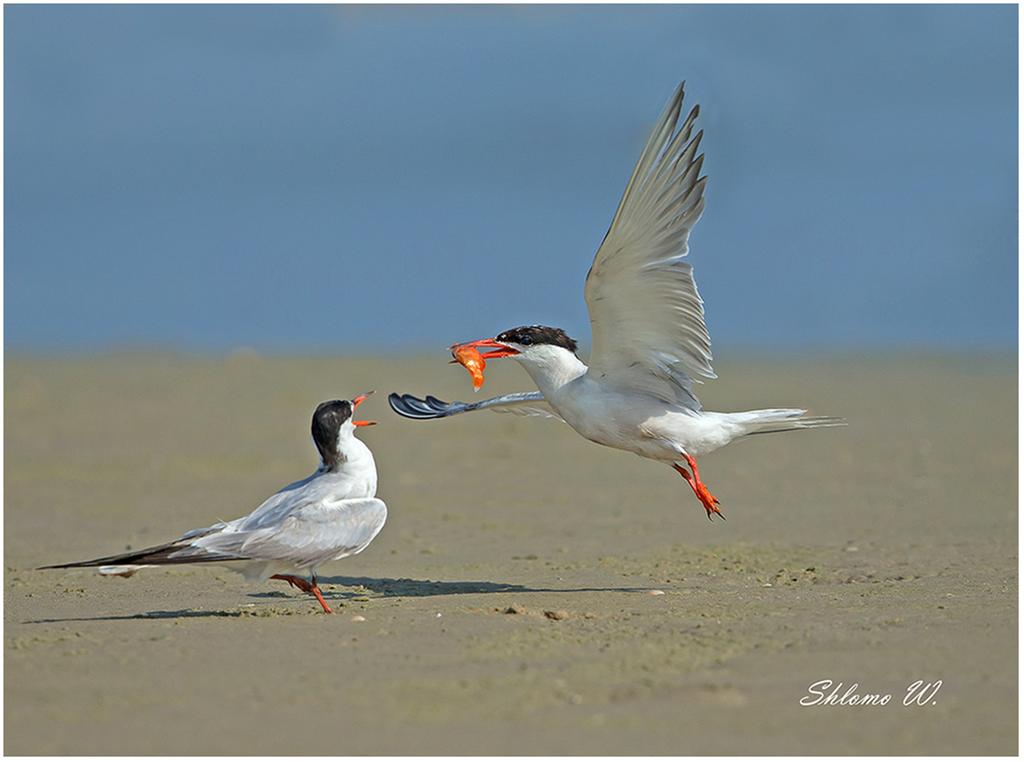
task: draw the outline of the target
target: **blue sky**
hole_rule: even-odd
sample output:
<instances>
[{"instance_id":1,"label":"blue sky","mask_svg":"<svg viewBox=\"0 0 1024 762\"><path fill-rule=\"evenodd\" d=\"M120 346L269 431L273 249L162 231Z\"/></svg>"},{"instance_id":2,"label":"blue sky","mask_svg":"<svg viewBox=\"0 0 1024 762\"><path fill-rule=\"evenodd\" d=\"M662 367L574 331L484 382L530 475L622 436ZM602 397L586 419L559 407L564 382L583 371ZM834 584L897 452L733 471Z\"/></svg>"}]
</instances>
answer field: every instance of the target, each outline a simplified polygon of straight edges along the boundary
<instances>
[{"instance_id":1,"label":"blue sky","mask_svg":"<svg viewBox=\"0 0 1024 762\"><path fill-rule=\"evenodd\" d=\"M5 345L11 350L88 351L127 346L339 353L371 350L432 349L532 321L558 325L586 341L589 331L582 295L583 279L649 128L678 80L687 79L688 102L701 102L709 183L707 211L691 239L691 255L715 345L802 350L826 347L1012 347L1017 335L1017 9L1013 6L567 6L557 7L99 6L7 5L5 13Z\"/></svg>"}]
</instances>

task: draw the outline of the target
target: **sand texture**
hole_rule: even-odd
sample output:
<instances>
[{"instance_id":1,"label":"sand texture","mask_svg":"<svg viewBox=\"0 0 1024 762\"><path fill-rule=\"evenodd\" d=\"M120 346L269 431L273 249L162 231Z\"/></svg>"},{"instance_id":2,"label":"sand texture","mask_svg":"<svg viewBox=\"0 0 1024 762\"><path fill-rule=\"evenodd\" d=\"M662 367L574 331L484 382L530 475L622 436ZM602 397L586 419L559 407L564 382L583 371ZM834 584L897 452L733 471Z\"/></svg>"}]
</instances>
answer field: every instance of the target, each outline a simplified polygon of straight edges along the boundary
<instances>
[{"instance_id":1,"label":"sand texture","mask_svg":"<svg viewBox=\"0 0 1024 762\"><path fill-rule=\"evenodd\" d=\"M726 753L1017 753L1017 358L851 355L831 360L719 361L720 379L699 390L709 410L796 406L849 418L849 428L752 437L702 459L701 474L720 499L728 521L710 523L685 483L667 467L585 442L561 423L481 413L431 423L401 420L387 409L384 392L396 390L471 400L470 379L441 352L429 359L264 358L244 353L222 359L135 354L79 359L7 358L5 381L5 752L9 754ZM372 389L381 392L359 410L383 424L360 432L376 454L389 523L367 552L323 568L325 594L338 613L324 616L314 601L278 582L251 583L217 566L148 570L130 579L104 579L87 570L33 571L39 565L97 556L168 540L188 529L244 514L274 490L317 466L307 427L315 403ZM800 707L810 684L823 679L859 684L858 693L893 694L888 706ZM510 362L490 364L484 394L531 388L524 372ZM932 705L903 707L905 687L916 680L944 681Z\"/></svg>"}]
</instances>

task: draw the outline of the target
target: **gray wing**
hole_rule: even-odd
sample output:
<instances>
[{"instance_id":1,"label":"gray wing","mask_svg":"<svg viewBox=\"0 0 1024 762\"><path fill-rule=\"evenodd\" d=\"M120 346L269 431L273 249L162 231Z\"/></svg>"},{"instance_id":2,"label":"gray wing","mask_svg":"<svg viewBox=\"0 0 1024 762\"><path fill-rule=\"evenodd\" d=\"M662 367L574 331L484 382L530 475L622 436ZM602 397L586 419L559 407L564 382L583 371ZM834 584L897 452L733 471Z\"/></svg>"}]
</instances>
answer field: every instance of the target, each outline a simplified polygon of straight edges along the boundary
<instances>
[{"instance_id":1,"label":"gray wing","mask_svg":"<svg viewBox=\"0 0 1024 762\"><path fill-rule=\"evenodd\" d=\"M422 420L442 418L483 409L520 415L537 416L563 420L544 398L540 391L507 394L470 403L456 401L449 403L429 395L422 399L409 394L391 393L388 398L389 404L394 411L403 417Z\"/></svg>"},{"instance_id":2,"label":"gray wing","mask_svg":"<svg viewBox=\"0 0 1024 762\"><path fill-rule=\"evenodd\" d=\"M322 478L322 474L314 473L304 479L291 483L269 497L249 514L230 523L240 531L251 530L280 523L285 517L309 504L344 499L348 497L336 480L329 481Z\"/></svg>"},{"instance_id":3,"label":"gray wing","mask_svg":"<svg viewBox=\"0 0 1024 762\"><path fill-rule=\"evenodd\" d=\"M697 155L703 131L690 138L700 108L695 106L677 132L684 94L682 83L651 133L631 177L611 225L588 273L585 290L592 328L591 373L601 376L610 384L643 391L665 401L697 410L701 409L692 389L695 380L715 377L702 302L693 277L691 265L683 261L688 252L688 235L703 213L706 178L700 176L704 154Z\"/></svg>"},{"instance_id":4,"label":"gray wing","mask_svg":"<svg viewBox=\"0 0 1024 762\"><path fill-rule=\"evenodd\" d=\"M375 498L339 498L337 481L317 480L315 475L286 487L269 498L248 516L189 531L173 542L127 553L44 568L62 568L90 566L162 565L245 560L279 560L299 567L308 566L307 560L314 559L318 563L359 552L369 543L384 524L387 506Z\"/></svg>"},{"instance_id":5,"label":"gray wing","mask_svg":"<svg viewBox=\"0 0 1024 762\"><path fill-rule=\"evenodd\" d=\"M194 544L218 553L256 560L279 561L300 568L314 567L327 561L358 553L368 545L384 525L387 514L386 503L376 498L355 498L332 501L314 501L297 506L277 523L253 529L239 528L199 539Z\"/></svg>"}]
</instances>

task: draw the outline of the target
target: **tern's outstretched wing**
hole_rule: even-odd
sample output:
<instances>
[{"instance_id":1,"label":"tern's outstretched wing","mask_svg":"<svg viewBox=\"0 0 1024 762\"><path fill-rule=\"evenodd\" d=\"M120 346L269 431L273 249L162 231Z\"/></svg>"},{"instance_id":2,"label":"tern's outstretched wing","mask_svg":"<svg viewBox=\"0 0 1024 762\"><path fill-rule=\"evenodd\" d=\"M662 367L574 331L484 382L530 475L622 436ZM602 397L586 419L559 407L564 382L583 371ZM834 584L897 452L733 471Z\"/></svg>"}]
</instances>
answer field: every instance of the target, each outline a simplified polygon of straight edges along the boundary
<instances>
[{"instance_id":1,"label":"tern's outstretched wing","mask_svg":"<svg viewBox=\"0 0 1024 762\"><path fill-rule=\"evenodd\" d=\"M540 391L507 394L471 403L457 401L449 403L428 395L423 399L407 394L391 393L388 398L391 408L401 416L414 419L435 419L483 409L514 414L545 417L563 420L545 400Z\"/></svg>"},{"instance_id":2,"label":"tern's outstretched wing","mask_svg":"<svg viewBox=\"0 0 1024 762\"><path fill-rule=\"evenodd\" d=\"M631 177L609 229L587 276L585 291L592 328L591 374L604 379L609 384L646 392L665 401L700 410L693 388L694 380L715 377L702 304L689 264L682 261L688 252L688 235L703 212L706 177L700 177L703 155L697 155L703 131L690 138L700 107L695 106L677 131L685 90L680 85L651 133Z\"/></svg>"}]
</instances>

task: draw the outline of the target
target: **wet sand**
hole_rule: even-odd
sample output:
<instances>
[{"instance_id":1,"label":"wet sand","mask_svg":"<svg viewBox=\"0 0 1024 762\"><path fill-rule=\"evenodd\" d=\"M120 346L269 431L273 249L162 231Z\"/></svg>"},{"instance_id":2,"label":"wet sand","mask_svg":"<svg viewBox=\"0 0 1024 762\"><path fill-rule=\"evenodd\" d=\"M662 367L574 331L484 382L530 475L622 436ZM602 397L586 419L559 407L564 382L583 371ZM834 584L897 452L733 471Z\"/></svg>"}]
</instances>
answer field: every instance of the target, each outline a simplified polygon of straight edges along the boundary
<instances>
[{"instance_id":1,"label":"wet sand","mask_svg":"<svg viewBox=\"0 0 1024 762\"><path fill-rule=\"evenodd\" d=\"M224 359L132 354L83 359L7 358L5 405L5 753L10 754L215 754L854 753L1017 753L1017 358L905 356L716 363L721 379L700 390L709 410L797 405L850 418L849 428L753 437L702 459L701 474L722 501L728 521L709 523L684 482L666 467L584 442L560 423L482 413L436 422L409 422L391 414L382 393L393 390L472 399L469 378L444 359L283 359L241 354ZM372 389L382 392L360 409L384 424L362 432L377 458L389 523L368 551L323 569L334 617L282 583L252 584L217 566L145 571L130 579L103 579L88 571L32 571L38 565L102 555L171 539L184 530L246 513L272 491L316 467L307 424L316 402ZM893 694L887 706L800 707L810 684L826 679L859 684L858 694ZM530 388L520 368L494 363L484 393ZM906 686L917 680L944 681L932 705L902 706Z\"/></svg>"}]
</instances>

